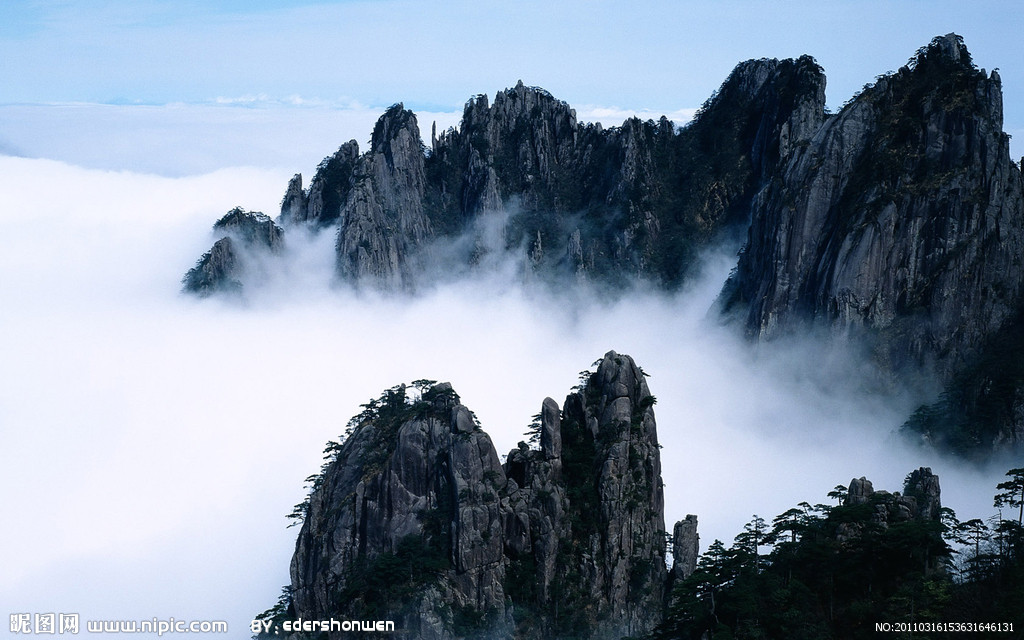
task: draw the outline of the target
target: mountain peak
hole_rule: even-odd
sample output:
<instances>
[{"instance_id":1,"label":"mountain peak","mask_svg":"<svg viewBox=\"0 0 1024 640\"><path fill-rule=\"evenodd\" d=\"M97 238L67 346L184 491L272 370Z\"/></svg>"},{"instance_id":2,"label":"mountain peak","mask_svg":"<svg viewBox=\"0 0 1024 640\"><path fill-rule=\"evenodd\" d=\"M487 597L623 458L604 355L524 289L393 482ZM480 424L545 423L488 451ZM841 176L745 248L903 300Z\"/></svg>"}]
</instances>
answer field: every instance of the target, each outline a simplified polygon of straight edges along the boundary
<instances>
[{"instance_id":1,"label":"mountain peak","mask_svg":"<svg viewBox=\"0 0 1024 640\"><path fill-rule=\"evenodd\" d=\"M961 36L952 32L945 35L933 38L929 44L919 49L911 61L911 66L916 66L927 60L942 60L967 67L973 68L972 58Z\"/></svg>"},{"instance_id":2,"label":"mountain peak","mask_svg":"<svg viewBox=\"0 0 1024 640\"><path fill-rule=\"evenodd\" d=\"M664 506L652 400L634 404L615 389L617 379L640 372L629 356L608 353L584 390L570 394L563 412L551 398L545 399L536 429L542 430L540 452L521 443L502 466L491 442L448 383L413 382L423 395L408 394L406 384L390 388L352 420L345 442L328 444L328 462L313 480L313 491L294 514L303 520L291 566L292 613L302 618L350 617L372 608L397 621L412 637L445 640L470 637L521 638L573 637L614 638L646 634L659 622L666 580ZM562 438L573 446L559 453Z\"/></svg>"},{"instance_id":3,"label":"mountain peak","mask_svg":"<svg viewBox=\"0 0 1024 640\"><path fill-rule=\"evenodd\" d=\"M384 144L393 140L404 130L409 130L418 140L419 136L418 122L415 115L412 111L404 109L404 103L396 103L387 109L383 115L376 122L371 139L371 149L376 150L381 148Z\"/></svg>"}]
</instances>

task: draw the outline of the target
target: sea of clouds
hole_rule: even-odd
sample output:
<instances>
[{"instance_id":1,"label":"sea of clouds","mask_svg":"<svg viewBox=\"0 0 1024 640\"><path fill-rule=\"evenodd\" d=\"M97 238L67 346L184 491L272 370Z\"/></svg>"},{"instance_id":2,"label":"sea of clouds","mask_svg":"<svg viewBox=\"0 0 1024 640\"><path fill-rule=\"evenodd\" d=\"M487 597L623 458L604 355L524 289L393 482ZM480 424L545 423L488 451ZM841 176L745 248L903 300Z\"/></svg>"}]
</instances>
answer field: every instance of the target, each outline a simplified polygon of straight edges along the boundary
<instances>
[{"instance_id":1,"label":"sea of clouds","mask_svg":"<svg viewBox=\"0 0 1024 640\"><path fill-rule=\"evenodd\" d=\"M490 434L501 456L516 445L546 395L562 401L583 369L610 349L633 356L649 375L661 441L668 527L689 513L699 514L702 548L717 537L729 543L754 513L768 519L801 501L823 502L833 486L866 475L879 488L899 490L906 473L928 465L942 478L943 502L964 518L990 516L992 493L1005 468L977 469L910 447L892 434L925 395L911 389L884 393L854 347L826 346L814 339L753 346L707 313L735 261L735 247L707 254L701 277L685 290L669 295L639 286L625 296L589 296L522 286L511 268L449 281L412 297L358 293L332 283L333 236L292 234L280 269L241 303L181 295L180 277L211 244L210 225L234 205L274 214L293 171L310 171L317 141L306 140L301 154L243 167L196 171L189 150L168 146L162 174L91 168L54 160L1 156L0 165L0 507L8 525L0 529L0 599L12 612L79 612L84 619L226 619L234 637L247 637L251 617L274 604L287 572L296 532L284 517L304 497L303 478L319 470L324 443L339 436L359 405L395 384L421 378L450 381ZM349 137L368 138L368 127L320 146L322 156Z\"/></svg>"}]
</instances>

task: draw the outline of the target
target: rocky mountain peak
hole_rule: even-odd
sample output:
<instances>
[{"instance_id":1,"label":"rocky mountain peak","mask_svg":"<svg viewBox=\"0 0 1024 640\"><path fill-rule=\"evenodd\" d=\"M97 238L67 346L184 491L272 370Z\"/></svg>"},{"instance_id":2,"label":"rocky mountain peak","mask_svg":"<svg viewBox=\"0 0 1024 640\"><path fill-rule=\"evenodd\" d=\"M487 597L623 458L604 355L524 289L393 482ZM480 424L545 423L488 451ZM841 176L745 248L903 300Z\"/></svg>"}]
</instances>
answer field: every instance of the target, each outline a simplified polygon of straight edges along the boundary
<instances>
[{"instance_id":1,"label":"rocky mountain peak","mask_svg":"<svg viewBox=\"0 0 1024 640\"><path fill-rule=\"evenodd\" d=\"M425 184L424 152L415 115L397 103L379 118L375 126L369 152L359 157L354 146L342 147L337 154L345 154L345 171L339 172L340 225L336 245L336 260L338 275L355 284L393 290L407 289L410 283L412 246L417 246L431 234L431 224L423 209Z\"/></svg>"},{"instance_id":2,"label":"rocky mountain peak","mask_svg":"<svg viewBox=\"0 0 1024 640\"><path fill-rule=\"evenodd\" d=\"M497 94L493 105L494 116L500 120L509 123L513 123L524 118L530 118L538 112L552 115L560 119L565 118L569 127L575 126L575 113L567 103L556 99L547 91L539 87L525 85L521 79L513 88L502 91Z\"/></svg>"},{"instance_id":3,"label":"rocky mountain peak","mask_svg":"<svg viewBox=\"0 0 1024 640\"><path fill-rule=\"evenodd\" d=\"M663 502L653 403L639 369L630 357L609 352L582 388L568 397L563 410L550 398L544 400L539 418L540 451L521 443L501 466L491 442L449 384L416 381L417 393L403 384L387 390L351 421L346 441L328 445L329 459L299 511L303 521L291 567L291 615L308 619L376 615L397 621L409 637L445 640L483 634L495 638L553 638L584 637L609 640L649 632L659 620L666 580Z\"/></svg>"},{"instance_id":4,"label":"rocky mountain peak","mask_svg":"<svg viewBox=\"0 0 1024 640\"><path fill-rule=\"evenodd\" d=\"M261 247L273 252L279 252L283 247L283 231L270 217L260 212L246 211L239 206L229 211L212 226L215 233L223 233L235 236L247 246L252 247Z\"/></svg>"},{"instance_id":5,"label":"rocky mountain peak","mask_svg":"<svg viewBox=\"0 0 1024 640\"><path fill-rule=\"evenodd\" d=\"M401 136L407 135L418 141L420 137L417 119L413 112L405 109L403 103L398 103L388 108L378 119L373 130L371 140L371 153L382 153L387 151L387 145L392 144Z\"/></svg>"},{"instance_id":6,"label":"rocky mountain peak","mask_svg":"<svg viewBox=\"0 0 1024 640\"><path fill-rule=\"evenodd\" d=\"M760 188L779 174L779 169L795 149L803 148L825 120L825 74L812 57L805 55L796 60L758 59L740 63L711 98L703 105L689 128L701 147L711 144L726 131L731 132L736 150L741 149L750 164L746 173L733 175L731 180L747 185L747 197L731 196L741 208L725 219L737 220L741 215L744 225L748 220L750 201ZM738 182L741 174L745 182Z\"/></svg>"},{"instance_id":7,"label":"rocky mountain peak","mask_svg":"<svg viewBox=\"0 0 1024 640\"><path fill-rule=\"evenodd\" d=\"M303 179L301 173L296 173L289 182L281 204L280 219L281 223L286 225L303 220L306 216L307 202L306 195L303 188Z\"/></svg>"},{"instance_id":8,"label":"rocky mountain peak","mask_svg":"<svg viewBox=\"0 0 1024 640\"><path fill-rule=\"evenodd\" d=\"M927 467L922 467L913 471L907 476L904 487L904 495L916 500L916 514L921 518L936 521L940 519L941 505L941 492L938 476L932 473L931 468Z\"/></svg>"},{"instance_id":9,"label":"rocky mountain peak","mask_svg":"<svg viewBox=\"0 0 1024 640\"><path fill-rule=\"evenodd\" d=\"M242 271L238 252L230 237L224 237L217 240L208 252L202 255L196 265L189 270L182 279L182 290L203 298L216 294L224 294L234 296L240 295L244 286L239 279Z\"/></svg>"},{"instance_id":10,"label":"rocky mountain peak","mask_svg":"<svg viewBox=\"0 0 1024 640\"><path fill-rule=\"evenodd\" d=\"M634 405L639 405L651 397L644 374L631 358L627 356L621 356L613 351L609 351L601 360L596 372L590 380L602 397L614 401L620 398L624 398Z\"/></svg>"},{"instance_id":11,"label":"rocky mountain peak","mask_svg":"<svg viewBox=\"0 0 1024 640\"><path fill-rule=\"evenodd\" d=\"M1024 341L1017 338L1024 323L1024 183L1002 128L1002 97L999 76L976 68L961 37L951 32L922 47L904 68L880 77L832 115L825 115L825 74L812 57L742 61L687 124L631 118L618 127L579 123L569 105L522 81L496 94L492 104L484 94L468 100L460 127L433 134L429 153L423 148L415 115L398 102L384 113L374 127L370 149L362 154L353 140L322 162L306 189L299 174L290 180L281 205L281 225L303 224L336 234L334 277L351 285L406 292L431 283L439 272L453 277L497 263L516 264L524 281L571 287L592 280L623 291L639 280L677 289L694 273L703 251L724 238L747 236L734 273L722 291L721 305L755 339L771 339L815 324L832 334L869 340L877 366L894 380L909 372L916 378L934 373L947 389L944 426L930 419L917 423L930 442L948 441L952 431L959 448L987 448L1024 440L1024 375L987 368L1008 345L1024 359ZM204 270L210 284L186 285L187 291L236 291L244 278L235 256L247 241L242 238L205 255L220 266ZM980 433L973 427L986 404Z\"/></svg>"},{"instance_id":12,"label":"rocky mountain peak","mask_svg":"<svg viewBox=\"0 0 1024 640\"><path fill-rule=\"evenodd\" d=\"M359 154L358 144L354 139L341 145L337 151L323 160L319 165L307 191L302 191L302 178L299 173L291 179L282 202L280 221L283 225L298 224L309 224L316 228L321 228L337 223L352 190Z\"/></svg>"},{"instance_id":13,"label":"rocky mountain peak","mask_svg":"<svg viewBox=\"0 0 1024 640\"><path fill-rule=\"evenodd\" d=\"M789 59L782 60L765 58L749 60L738 64L715 94L705 104L704 109L709 109L715 106L746 104L765 101L772 94L789 94L779 96L790 102L809 100L824 107L823 97L819 102L819 95L824 93L826 80L823 70L811 56L805 55L795 60ZM789 83L795 83L795 91L781 91Z\"/></svg>"},{"instance_id":14,"label":"rocky mountain peak","mask_svg":"<svg viewBox=\"0 0 1024 640\"><path fill-rule=\"evenodd\" d=\"M249 211L236 207L228 212L213 225L213 233L219 237L211 249L198 260L195 266L186 273L182 281L183 291L205 297L219 293L237 296L243 292L243 275L252 272L263 256L281 253L284 249L283 230L263 213Z\"/></svg>"},{"instance_id":15,"label":"rocky mountain peak","mask_svg":"<svg viewBox=\"0 0 1024 640\"><path fill-rule=\"evenodd\" d=\"M808 322L824 323L843 332L867 330L876 340L878 361L889 371L935 363L943 376L967 362L988 336L1011 318L1020 302L1024 272L1013 265L1024 238L1020 172L1008 157L1008 142L1001 129L1001 100L998 82L974 68L960 38L952 34L938 38L922 50L912 64L880 79L820 125L782 164L778 176L754 200L747 244L739 258L736 275L726 288L727 306L745 308L748 333L767 339Z\"/></svg>"},{"instance_id":16,"label":"rocky mountain peak","mask_svg":"<svg viewBox=\"0 0 1024 640\"><path fill-rule=\"evenodd\" d=\"M673 562L671 576L673 582L685 579L695 571L700 553L699 547L698 516L689 513L684 520L676 522L673 529Z\"/></svg>"},{"instance_id":17,"label":"rocky mountain peak","mask_svg":"<svg viewBox=\"0 0 1024 640\"><path fill-rule=\"evenodd\" d=\"M964 66L969 68L973 67L972 58L961 36L952 32L942 36L937 36L927 45L919 50L911 62L916 66L931 61L939 61Z\"/></svg>"},{"instance_id":18,"label":"rocky mountain peak","mask_svg":"<svg viewBox=\"0 0 1024 640\"><path fill-rule=\"evenodd\" d=\"M467 101L460 127L432 133L429 155L423 149L416 117L399 102L386 110L374 127L369 151L361 155L355 141L346 143L321 163L306 189L298 174L289 182L282 202L280 223L337 229L336 272L342 281L385 289L407 290L416 287L419 272L461 261L456 271L485 263L484 254L496 251L523 252L524 278L539 274L546 280L599 278L623 284L635 278L652 278L674 287L696 262L697 248L728 225L745 222L748 202L778 161L822 115L823 92L802 77L818 69L809 57L800 61L757 61L742 64L691 125L678 130L666 117L656 121L627 120L620 128L580 124L572 108L541 88L519 83L496 94L492 104L484 94ZM497 241L481 237L482 216L501 209L509 215ZM438 266L430 248L436 238L443 244L469 248Z\"/></svg>"},{"instance_id":19,"label":"rocky mountain peak","mask_svg":"<svg viewBox=\"0 0 1024 640\"><path fill-rule=\"evenodd\" d=\"M650 394L642 371L629 356L610 351L602 358L581 389L565 398L561 423L562 450L555 476L560 472L564 494L559 511L548 511L555 522L561 521L561 551L546 560L551 570L545 572L546 588L555 593L576 582L587 586L573 591L573 599L564 603L580 610L563 623L563 633L578 627L595 629L597 638L633 635L656 624L666 582L664 504L659 448L653 409L655 399ZM549 473L537 464L536 475L542 478Z\"/></svg>"},{"instance_id":20,"label":"rocky mountain peak","mask_svg":"<svg viewBox=\"0 0 1024 640\"><path fill-rule=\"evenodd\" d=\"M779 69L780 61L776 59L763 58L749 60L739 63L733 70L727 78L713 100L734 100L741 99L752 100L767 88L768 81Z\"/></svg>"},{"instance_id":21,"label":"rocky mountain peak","mask_svg":"<svg viewBox=\"0 0 1024 640\"><path fill-rule=\"evenodd\" d=\"M934 443L974 453L1021 440L1016 397L1020 396L1019 375L991 363L1011 361L1006 352L1024 353L1024 345L1018 338L1024 304L1024 273L1018 258L1024 247L1024 185L1019 167L1009 158L1008 138L1002 130L1002 96L998 74L976 69L961 37L950 33L921 48L908 65L879 79L822 124L779 165L781 170L753 202L748 240L722 298L726 309L741 313L748 334L767 340L809 323L829 327L832 333L863 338L873 345L876 364L895 379L906 373L934 373L947 389L938 403L915 414L907 426Z\"/></svg>"}]
</instances>

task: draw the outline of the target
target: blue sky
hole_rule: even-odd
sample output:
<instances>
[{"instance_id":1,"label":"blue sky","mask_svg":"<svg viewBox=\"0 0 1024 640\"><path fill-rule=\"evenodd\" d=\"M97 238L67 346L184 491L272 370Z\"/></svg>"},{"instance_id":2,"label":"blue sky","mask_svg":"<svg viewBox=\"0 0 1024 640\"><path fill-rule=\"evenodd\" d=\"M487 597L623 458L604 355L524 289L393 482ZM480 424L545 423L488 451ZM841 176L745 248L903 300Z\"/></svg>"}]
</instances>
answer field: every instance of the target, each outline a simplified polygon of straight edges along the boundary
<instances>
[{"instance_id":1,"label":"blue sky","mask_svg":"<svg viewBox=\"0 0 1024 640\"><path fill-rule=\"evenodd\" d=\"M1008 2L957 3L953 2L638 2L439 2L402 0L334 2L162 2L158 1L32 2L5 2L0 51L7 62L0 73L4 102L86 101L135 103L200 102L227 96L264 95L281 99L297 95L309 99L354 101L381 106L403 99L422 107L459 107L471 94L497 91L521 78L575 102L664 109L698 106L739 61L754 57L816 56L830 74L830 102L839 103L875 75L898 67L933 36L955 31L963 35L982 66L1000 66L1006 76L1016 76L1022 60L1017 47L1021 24L1019 6Z\"/></svg>"},{"instance_id":2,"label":"blue sky","mask_svg":"<svg viewBox=\"0 0 1024 640\"><path fill-rule=\"evenodd\" d=\"M739 61L759 57L815 56L828 75L828 103L835 108L877 75L897 68L934 36L954 31L963 35L979 67L999 67L1004 83L1007 132L1024 137L1024 58L1019 51L1023 11L1013 2L782 2L615 2L607 1L442 2L399 0L332 2L290 1L170 2L157 0L74 2L13 0L0 7L0 105L74 103L129 105L205 105L230 103L268 108L382 108L399 101L416 110L456 112L475 93L493 93L520 80L543 87L573 105L670 112L698 107ZM0 150L14 146L24 155L48 155L31 147L31 122L6 123L0 111ZM41 116L37 129L53 128L52 116ZM320 153L327 154L337 145L331 142ZM74 126L87 132L88 121Z\"/></svg>"}]
</instances>

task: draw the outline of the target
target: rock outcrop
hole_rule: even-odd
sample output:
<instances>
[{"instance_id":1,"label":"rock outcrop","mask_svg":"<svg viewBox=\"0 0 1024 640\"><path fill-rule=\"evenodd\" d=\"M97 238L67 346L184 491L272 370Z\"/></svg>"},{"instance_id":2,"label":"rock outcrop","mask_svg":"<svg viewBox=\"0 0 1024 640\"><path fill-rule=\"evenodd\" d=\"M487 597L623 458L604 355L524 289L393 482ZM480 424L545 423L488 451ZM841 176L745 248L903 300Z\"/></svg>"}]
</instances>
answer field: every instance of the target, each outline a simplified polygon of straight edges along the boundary
<instances>
[{"instance_id":1,"label":"rock outcrop","mask_svg":"<svg viewBox=\"0 0 1024 640\"><path fill-rule=\"evenodd\" d=\"M903 494L898 492L892 493L882 490L875 490L872 483L864 477L851 479L847 494L843 502L844 506L852 506L869 504L874 507L873 521L883 527L893 523L914 520L939 521L941 506L941 493L938 476L934 475L930 468L922 467L909 474L905 481Z\"/></svg>"},{"instance_id":2,"label":"rock outcrop","mask_svg":"<svg viewBox=\"0 0 1024 640\"><path fill-rule=\"evenodd\" d=\"M758 195L753 208L749 239L733 283L736 297L746 305L746 329L759 336L772 336L807 318L823 319L845 328L860 327L882 334L883 356L895 366L935 360L943 367L959 366L1012 315L1020 302L1024 272L1018 263L1024 242L1020 171L1009 158L1007 137L1002 130L1002 107L999 75L974 68L960 38L952 34L935 40L903 68L871 85L791 152L778 177Z\"/></svg>"},{"instance_id":3,"label":"rock outcrop","mask_svg":"<svg viewBox=\"0 0 1024 640\"><path fill-rule=\"evenodd\" d=\"M330 460L313 484L291 566L290 617L308 619L347 618L395 620L403 638L448 639L483 635L489 638L617 638L648 633L660 620L666 579L663 498L653 401L641 370L627 357L609 351L580 390L568 396L563 407L547 398L535 424L541 447L533 450L522 442L501 465L491 442L450 385L418 381L419 395L403 385L388 390L350 423L351 431L344 443L329 445Z\"/></svg>"},{"instance_id":4,"label":"rock outcrop","mask_svg":"<svg viewBox=\"0 0 1024 640\"><path fill-rule=\"evenodd\" d=\"M306 619L351 616L397 620L410 638L450 638L468 620L494 625L498 633L504 622L504 570L499 492L505 487L505 477L490 439L478 427L449 384L437 384L425 390L420 398L412 401L404 386L389 390L356 419L355 428L312 491L291 567L293 603L297 615Z\"/></svg>"},{"instance_id":5,"label":"rock outcrop","mask_svg":"<svg viewBox=\"0 0 1024 640\"><path fill-rule=\"evenodd\" d=\"M504 470L517 489L509 493L517 520L511 528L529 530L529 547L514 544L510 549L510 571L516 575L532 575L534 589L519 605L530 612L518 627L528 637L577 637L616 638L643 634L659 622L665 579L665 531L660 460L652 397L642 372L629 357L608 352L580 390L566 397L559 422L556 402L546 399L540 415L540 451L530 451L523 446L509 453Z\"/></svg>"},{"instance_id":6,"label":"rock outcrop","mask_svg":"<svg viewBox=\"0 0 1024 640\"><path fill-rule=\"evenodd\" d=\"M251 266L253 254L280 254L284 246L282 229L263 213L246 211L235 207L213 225L214 233L221 236L212 247L185 276L182 281L184 291L204 297L217 293L240 294L243 288L242 277Z\"/></svg>"},{"instance_id":7,"label":"rock outcrop","mask_svg":"<svg viewBox=\"0 0 1024 640\"><path fill-rule=\"evenodd\" d=\"M440 233L459 233L484 212L503 209L508 219L503 231L506 250L523 253L527 267L547 277L564 276L592 278L622 285L638 277L675 287L695 264L697 251L732 224L745 224L750 199L776 164L780 137L799 138L810 127L804 124L824 103L824 76L810 57L794 61L760 60L740 64L690 125L680 129L664 118L656 122L633 118L612 129L578 122L572 109L543 90L521 84L496 95L493 105L482 95L467 103L460 128L445 131L434 139L426 167L429 180L426 196L428 213Z\"/></svg>"},{"instance_id":8,"label":"rock outcrop","mask_svg":"<svg viewBox=\"0 0 1024 640\"><path fill-rule=\"evenodd\" d=\"M360 157L349 180L352 186L341 208L336 258L339 277L353 282L394 289L407 286L412 276L411 265L413 247L419 246L430 234L431 226L423 211L424 173L424 159L417 122L414 114L398 104L392 107L379 119L374 129L368 154Z\"/></svg>"},{"instance_id":9,"label":"rock outcrop","mask_svg":"<svg viewBox=\"0 0 1024 640\"><path fill-rule=\"evenodd\" d=\"M1024 201L1020 169L1009 159L1008 138L1002 131L1002 99L998 73L976 69L959 35L951 34L936 39L897 72L880 78L788 152L776 176L754 199L748 241L723 295L726 308L741 313L748 333L761 339L791 332L810 323L869 338L882 369L898 374L931 366L946 383L976 360L999 331L1019 315L1024 297L1024 270L1019 259L1024 248Z\"/></svg>"},{"instance_id":10,"label":"rock outcrop","mask_svg":"<svg viewBox=\"0 0 1024 640\"><path fill-rule=\"evenodd\" d=\"M884 529L903 523L932 523L938 527L941 515L941 493L938 476L933 474L930 468L922 467L908 474L905 480L903 493L875 490L871 482L864 477L851 479L843 504L846 507L866 505L872 509L870 516L866 521L841 522L838 526L835 537L841 542L848 542L864 535L866 527L875 527ZM928 567L929 570L938 570L941 566L937 564Z\"/></svg>"},{"instance_id":11,"label":"rock outcrop","mask_svg":"<svg viewBox=\"0 0 1024 640\"><path fill-rule=\"evenodd\" d=\"M672 581L685 579L695 571L699 555L699 536L697 531L698 517L689 513L684 520L676 522L673 531L673 554Z\"/></svg>"}]
</instances>

